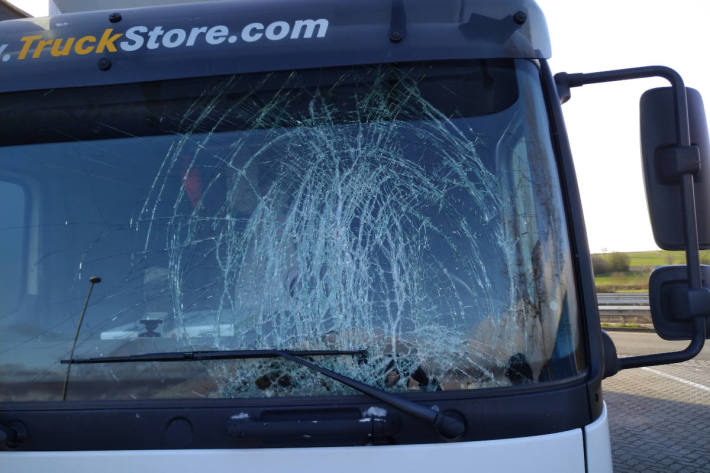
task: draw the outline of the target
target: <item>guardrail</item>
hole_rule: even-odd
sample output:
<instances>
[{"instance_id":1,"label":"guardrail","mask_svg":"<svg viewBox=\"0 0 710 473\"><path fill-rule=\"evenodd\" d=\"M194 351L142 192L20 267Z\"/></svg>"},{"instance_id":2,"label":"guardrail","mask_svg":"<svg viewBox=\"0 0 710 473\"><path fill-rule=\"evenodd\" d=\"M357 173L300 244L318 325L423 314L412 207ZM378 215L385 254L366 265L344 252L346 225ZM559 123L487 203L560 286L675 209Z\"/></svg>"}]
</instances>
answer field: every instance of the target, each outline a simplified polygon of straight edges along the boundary
<instances>
[{"instance_id":1,"label":"guardrail","mask_svg":"<svg viewBox=\"0 0 710 473\"><path fill-rule=\"evenodd\" d=\"M652 323L648 297L648 293L599 293L597 294L600 317L602 324L633 324L642 326L651 325Z\"/></svg>"},{"instance_id":2,"label":"guardrail","mask_svg":"<svg viewBox=\"0 0 710 473\"><path fill-rule=\"evenodd\" d=\"M598 293L597 296L599 305L629 305L648 306L649 302L648 293Z\"/></svg>"}]
</instances>

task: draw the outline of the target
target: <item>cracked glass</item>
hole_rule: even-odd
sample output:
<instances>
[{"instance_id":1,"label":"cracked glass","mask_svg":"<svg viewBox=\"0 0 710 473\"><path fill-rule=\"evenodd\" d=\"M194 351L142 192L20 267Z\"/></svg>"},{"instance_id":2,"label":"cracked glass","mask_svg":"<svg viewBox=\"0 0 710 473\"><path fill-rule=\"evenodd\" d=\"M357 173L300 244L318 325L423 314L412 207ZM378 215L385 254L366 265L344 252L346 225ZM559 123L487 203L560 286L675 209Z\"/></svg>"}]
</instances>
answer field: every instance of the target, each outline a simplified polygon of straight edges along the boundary
<instances>
[{"instance_id":1,"label":"cracked glass","mask_svg":"<svg viewBox=\"0 0 710 473\"><path fill-rule=\"evenodd\" d=\"M25 242L3 247L3 273L11 272L15 282L0 311L0 401L60 400L67 370L59 361L68 358L92 276L99 276L79 331L73 358L200 350L366 350L366 355L310 356L312 362L392 392L469 390L545 382L573 376L584 370L568 234L536 65L526 61L479 60L454 62L359 66L7 94L1 104L0 184L10 185L0 206L0 235ZM66 399L224 398L355 394L352 389L284 359L262 359L72 365Z\"/></svg>"}]
</instances>

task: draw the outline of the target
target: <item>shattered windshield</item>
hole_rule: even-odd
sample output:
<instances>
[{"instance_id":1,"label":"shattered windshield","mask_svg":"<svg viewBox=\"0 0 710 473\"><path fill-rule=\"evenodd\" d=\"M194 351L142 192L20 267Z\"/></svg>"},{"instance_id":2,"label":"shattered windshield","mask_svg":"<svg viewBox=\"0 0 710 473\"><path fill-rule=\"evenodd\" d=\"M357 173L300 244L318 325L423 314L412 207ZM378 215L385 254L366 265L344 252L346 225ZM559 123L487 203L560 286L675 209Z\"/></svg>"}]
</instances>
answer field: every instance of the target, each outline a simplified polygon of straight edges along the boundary
<instances>
[{"instance_id":1,"label":"shattered windshield","mask_svg":"<svg viewBox=\"0 0 710 473\"><path fill-rule=\"evenodd\" d=\"M394 392L464 390L543 382L573 376L584 369L567 231L536 66L526 61L480 61L362 66L10 94L0 103L0 179L3 282L0 294L0 400L61 400L67 367L59 362L68 357L78 328L73 358L133 355L157 352L203 350L341 350L361 353L307 357L314 362L373 386ZM351 394L356 391L285 359L271 357L227 360L72 365L66 399L222 398ZM84 318L78 327L91 275L103 279L93 289Z\"/></svg>"}]
</instances>

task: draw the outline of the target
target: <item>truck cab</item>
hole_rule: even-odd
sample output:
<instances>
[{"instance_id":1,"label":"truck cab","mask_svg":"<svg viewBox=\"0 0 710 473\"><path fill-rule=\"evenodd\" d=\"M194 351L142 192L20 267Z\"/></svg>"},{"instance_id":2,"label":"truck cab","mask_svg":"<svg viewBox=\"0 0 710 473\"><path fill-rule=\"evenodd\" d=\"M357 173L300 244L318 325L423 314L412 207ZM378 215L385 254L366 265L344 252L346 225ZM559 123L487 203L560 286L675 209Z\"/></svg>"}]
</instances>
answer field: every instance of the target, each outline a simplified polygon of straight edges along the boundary
<instances>
[{"instance_id":1,"label":"truck cab","mask_svg":"<svg viewBox=\"0 0 710 473\"><path fill-rule=\"evenodd\" d=\"M612 341L601 331L580 201L560 107L572 87L603 80L604 76L552 75L548 65L550 46L543 15L532 0L360 1L356 3L272 0L204 3L80 13L0 22L0 233L3 237L0 294L0 461L8 471L123 471L151 469L158 471L347 471L439 470L611 472L609 432L600 381L622 368L687 359L702 348L708 306L703 280L686 282L700 266L658 274L655 316L679 338L694 339L683 355L617 360ZM655 143L680 177L657 185L693 187L694 159L704 159L704 136L691 101L692 144ZM706 241L703 225L694 244L662 236L696 254ZM662 127L677 127L672 114L652 111ZM685 312L681 321L669 321L667 313L680 304Z\"/></svg>"}]
</instances>

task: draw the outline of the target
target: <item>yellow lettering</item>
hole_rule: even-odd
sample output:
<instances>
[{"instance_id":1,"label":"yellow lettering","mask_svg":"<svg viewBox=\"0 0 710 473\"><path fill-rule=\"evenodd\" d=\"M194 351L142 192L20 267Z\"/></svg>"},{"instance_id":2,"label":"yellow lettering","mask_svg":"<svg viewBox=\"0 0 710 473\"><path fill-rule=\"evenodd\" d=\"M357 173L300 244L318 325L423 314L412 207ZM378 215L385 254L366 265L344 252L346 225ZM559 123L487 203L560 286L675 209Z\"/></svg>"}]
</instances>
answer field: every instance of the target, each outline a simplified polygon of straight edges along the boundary
<instances>
[{"instance_id":1,"label":"yellow lettering","mask_svg":"<svg viewBox=\"0 0 710 473\"><path fill-rule=\"evenodd\" d=\"M20 60L24 60L28 53L33 42L37 40L41 39L42 35L34 35L30 36L25 36L20 39L24 43L18 58Z\"/></svg>"},{"instance_id":2,"label":"yellow lettering","mask_svg":"<svg viewBox=\"0 0 710 473\"><path fill-rule=\"evenodd\" d=\"M111 34L113 30L109 28L105 30L96 48L96 53L102 53L106 49L110 52L116 52L117 50L116 45L115 47L114 42L124 34L120 33L112 35Z\"/></svg>"},{"instance_id":3,"label":"yellow lettering","mask_svg":"<svg viewBox=\"0 0 710 473\"><path fill-rule=\"evenodd\" d=\"M56 39L52 45L51 52L50 50L51 55L55 57L60 56L65 56L69 55L72 46L74 42L75 38L71 37L65 40L61 39ZM60 51L63 41L64 42L64 46Z\"/></svg>"},{"instance_id":4,"label":"yellow lettering","mask_svg":"<svg viewBox=\"0 0 710 473\"><path fill-rule=\"evenodd\" d=\"M33 59L39 58L44 47L49 45L52 44L53 40L40 40L38 43L32 56Z\"/></svg>"},{"instance_id":5,"label":"yellow lettering","mask_svg":"<svg viewBox=\"0 0 710 473\"><path fill-rule=\"evenodd\" d=\"M74 49L75 53L79 55L85 55L90 53L94 50L94 46L84 46L84 44L88 42L93 43L97 42L95 36L85 36L78 39L75 44Z\"/></svg>"}]
</instances>

